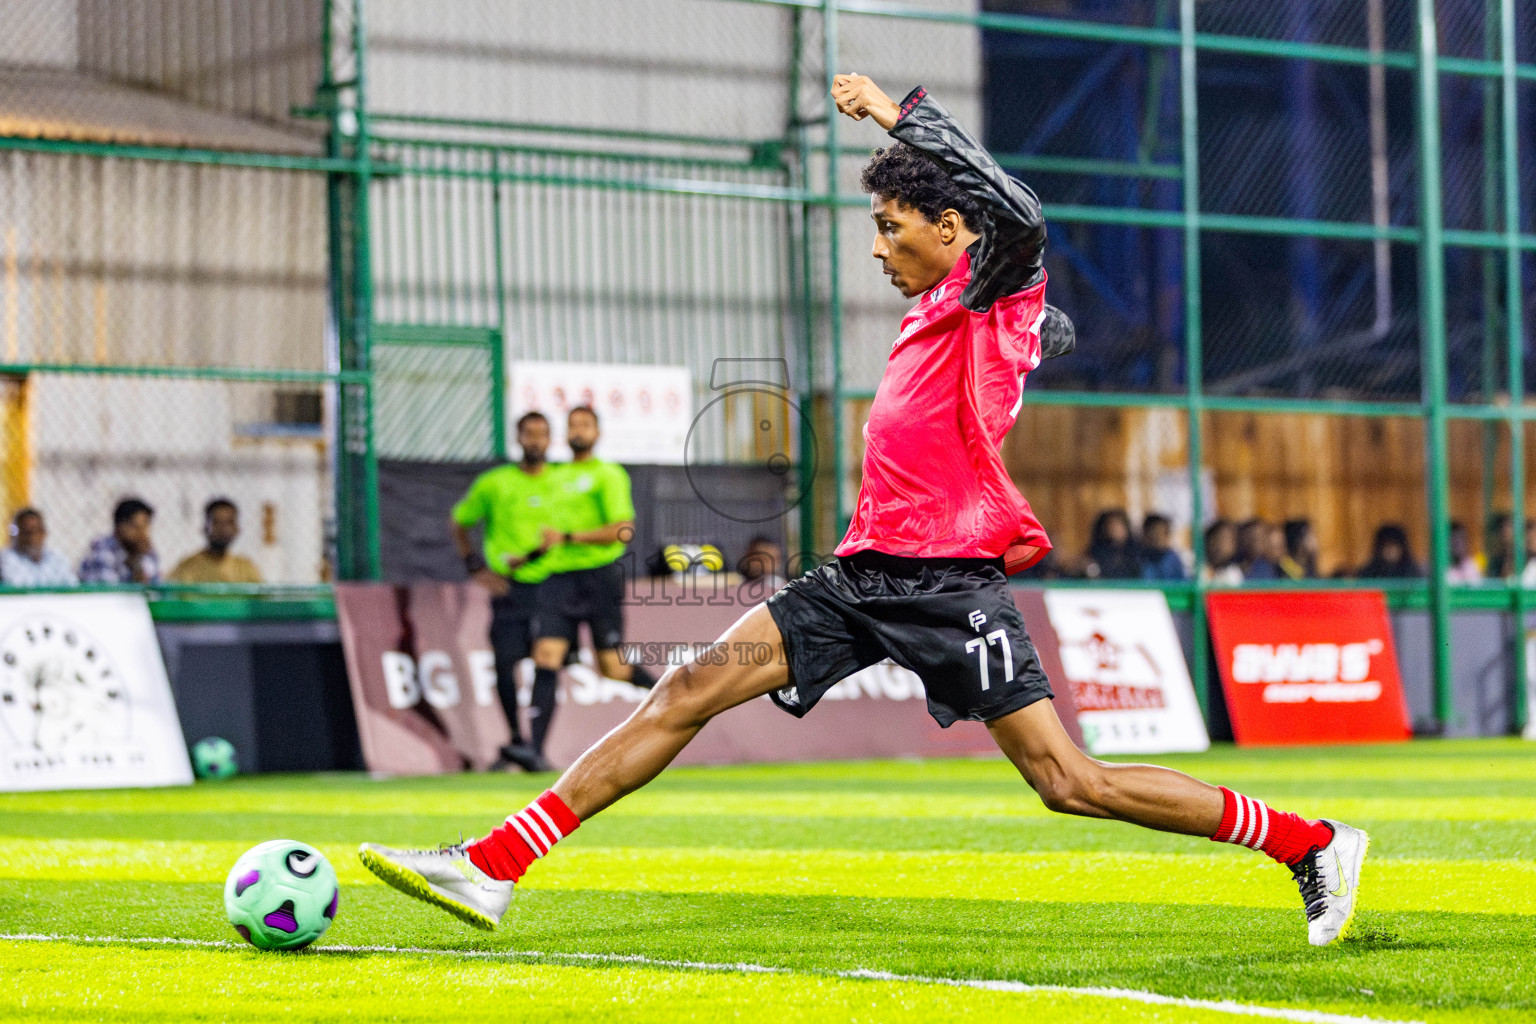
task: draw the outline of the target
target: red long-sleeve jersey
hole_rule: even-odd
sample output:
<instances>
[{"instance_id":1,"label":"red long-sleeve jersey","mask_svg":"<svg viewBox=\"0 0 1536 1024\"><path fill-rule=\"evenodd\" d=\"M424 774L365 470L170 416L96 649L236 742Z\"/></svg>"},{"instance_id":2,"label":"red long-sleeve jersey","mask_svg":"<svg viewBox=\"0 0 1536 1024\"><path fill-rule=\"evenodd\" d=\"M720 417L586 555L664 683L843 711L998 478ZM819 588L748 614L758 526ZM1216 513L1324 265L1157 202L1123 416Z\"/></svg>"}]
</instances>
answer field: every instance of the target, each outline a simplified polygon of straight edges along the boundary
<instances>
[{"instance_id":1,"label":"red long-sleeve jersey","mask_svg":"<svg viewBox=\"0 0 1536 1024\"><path fill-rule=\"evenodd\" d=\"M904 319L864 427L863 479L849 529L835 553L843 556L870 549L907 557L1003 557L1009 573L1034 565L1051 547L1048 536L1004 468L999 446L1020 410L1025 377L1041 362L1041 326L1045 320L1044 223L1035 194L1009 177L961 127L919 87L902 102L902 116L890 134L924 151L983 206L981 239L963 255L945 279L922 295Z\"/></svg>"}]
</instances>

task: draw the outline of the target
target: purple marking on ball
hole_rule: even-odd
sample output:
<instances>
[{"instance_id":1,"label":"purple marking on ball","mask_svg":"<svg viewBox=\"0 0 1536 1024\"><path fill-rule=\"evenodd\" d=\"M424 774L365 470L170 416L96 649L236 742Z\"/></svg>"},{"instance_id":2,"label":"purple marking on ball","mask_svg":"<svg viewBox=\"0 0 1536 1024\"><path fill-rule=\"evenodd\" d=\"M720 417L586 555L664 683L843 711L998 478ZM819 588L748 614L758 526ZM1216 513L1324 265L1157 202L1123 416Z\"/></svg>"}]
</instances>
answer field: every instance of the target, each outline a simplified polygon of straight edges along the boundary
<instances>
[{"instance_id":1,"label":"purple marking on ball","mask_svg":"<svg viewBox=\"0 0 1536 1024\"><path fill-rule=\"evenodd\" d=\"M243 894L243 892L258 881L260 877L260 872L256 869L252 869L242 876L236 881L235 894L237 898Z\"/></svg>"},{"instance_id":2,"label":"purple marking on ball","mask_svg":"<svg viewBox=\"0 0 1536 1024\"><path fill-rule=\"evenodd\" d=\"M281 907L265 915L262 921L268 926L291 934L297 931L298 924L293 911L293 905L291 901L285 901Z\"/></svg>"},{"instance_id":3,"label":"purple marking on ball","mask_svg":"<svg viewBox=\"0 0 1536 1024\"><path fill-rule=\"evenodd\" d=\"M332 899L324 913L325 918L332 920L335 919L339 903L339 887L334 891Z\"/></svg>"},{"instance_id":4,"label":"purple marking on ball","mask_svg":"<svg viewBox=\"0 0 1536 1024\"><path fill-rule=\"evenodd\" d=\"M247 943L251 942L250 930L245 926L240 924L235 924L234 928Z\"/></svg>"}]
</instances>

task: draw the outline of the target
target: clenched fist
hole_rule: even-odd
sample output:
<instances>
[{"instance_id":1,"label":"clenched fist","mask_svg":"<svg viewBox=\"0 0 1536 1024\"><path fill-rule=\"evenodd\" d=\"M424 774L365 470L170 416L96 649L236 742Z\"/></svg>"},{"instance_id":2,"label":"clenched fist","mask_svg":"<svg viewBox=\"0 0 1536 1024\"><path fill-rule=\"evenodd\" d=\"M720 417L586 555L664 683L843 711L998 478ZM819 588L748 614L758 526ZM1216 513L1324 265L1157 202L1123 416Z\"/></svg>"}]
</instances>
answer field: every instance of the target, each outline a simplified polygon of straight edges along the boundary
<instances>
[{"instance_id":1,"label":"clenched fist","mask_svg":"<svg viewBox=\"0 0 1536 1024\"><path fill-rule=\"evenodd\" d=\"M899 106L867 76L852 74L839 74L834 77L831 95L839 111L857 121L871 116L883 129L890 130L897 122L900 112Z\"/></svg>"}]
</instances>

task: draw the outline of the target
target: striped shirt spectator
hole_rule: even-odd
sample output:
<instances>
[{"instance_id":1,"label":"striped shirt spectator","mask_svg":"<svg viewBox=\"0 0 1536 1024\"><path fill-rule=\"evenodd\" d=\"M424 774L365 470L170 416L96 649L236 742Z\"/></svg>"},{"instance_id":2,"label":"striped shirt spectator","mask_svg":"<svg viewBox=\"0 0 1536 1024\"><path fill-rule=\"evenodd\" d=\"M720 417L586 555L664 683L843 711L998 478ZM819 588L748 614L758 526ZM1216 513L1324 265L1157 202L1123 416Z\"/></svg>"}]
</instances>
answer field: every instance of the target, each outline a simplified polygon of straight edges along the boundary
<instances>
[{"instance_id":1,"label":"striped shirt spectator","mask_svg":"<svg viewBox=\"0 0 1536 1024\"><path fill-rule=\"evenodd\" d=\"M86 583L159 583L161 578L159 559L152 547L150 527L154 512L148 504L137 498L128 498L118 503L113 514L114 531L93 541L79 571L80 581Z\"/></svg>"}]
</instances>

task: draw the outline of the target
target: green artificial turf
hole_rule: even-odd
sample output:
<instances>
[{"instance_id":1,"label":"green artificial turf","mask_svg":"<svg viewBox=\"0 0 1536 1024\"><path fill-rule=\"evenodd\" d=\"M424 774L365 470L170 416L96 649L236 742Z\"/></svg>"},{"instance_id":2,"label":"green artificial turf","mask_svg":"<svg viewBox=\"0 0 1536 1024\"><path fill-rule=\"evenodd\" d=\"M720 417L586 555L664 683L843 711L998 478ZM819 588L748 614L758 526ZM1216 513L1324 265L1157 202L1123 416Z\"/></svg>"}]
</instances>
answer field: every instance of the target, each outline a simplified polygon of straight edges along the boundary
<instances>
[{"instance_id":1,"label":"green artificial turf","mask_svg":"<svg viewBox=\"0 0 1536 1024\"><path fill-rule=\"evenodd\" d=\"M1308 947L1299 898L1286 871L1251 851L1109 823L1049 815L1003 760L868 762L675 770L586 825L530 871L499 931L482 934L377 883L354 858L359 840L421 846L481 833L543 789L550 776L472 776L376 781L360 775L250 777L171 790L0 795L0 935L0 1019L9 1020L547 1020L819 1020L1240 1021L1255 1007L1398 1021L1536 1021L1536 746L1512 740L1276 751L1218 749L1208 754L1154 759L1310 816L1340 817L1373 833L1355 938L1325 950ZM317 947L295 954L258 953L240 943L222 916L222 878L241 850L275 836L311 841L332 859L343 886L340 916ZM1158 1003L1159 996L1216 1004Z\"/></svg>"}]
</instances>

